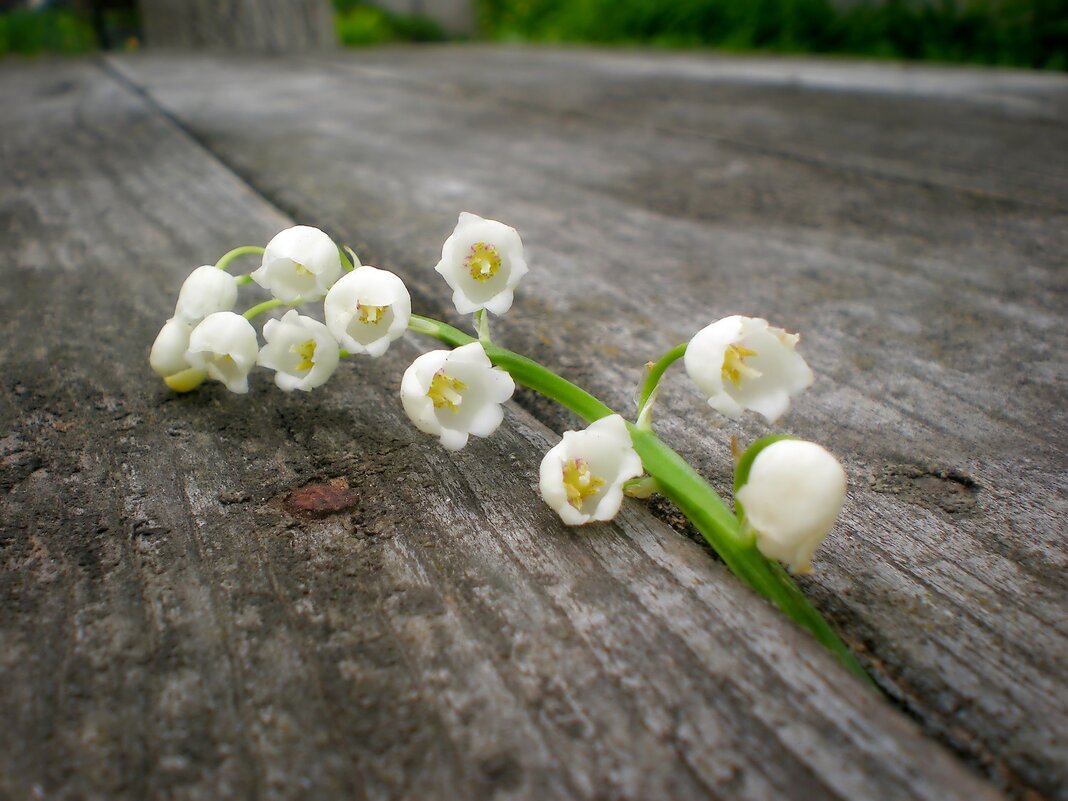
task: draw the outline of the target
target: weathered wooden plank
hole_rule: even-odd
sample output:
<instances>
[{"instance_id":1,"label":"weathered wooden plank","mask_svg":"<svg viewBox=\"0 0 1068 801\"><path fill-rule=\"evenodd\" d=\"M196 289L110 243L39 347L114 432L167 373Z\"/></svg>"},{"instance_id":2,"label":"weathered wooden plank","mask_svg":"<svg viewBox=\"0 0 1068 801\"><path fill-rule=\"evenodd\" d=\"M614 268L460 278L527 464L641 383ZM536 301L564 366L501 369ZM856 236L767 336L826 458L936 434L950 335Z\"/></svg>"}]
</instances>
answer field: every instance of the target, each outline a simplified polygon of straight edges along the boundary
<instances>
[{"instance_id":1,"label":"weathered wooden plank","mask_svg":"<svg viewBox=\"0 0 1068 801\"><path fill-rule=\"evenodd\" d=\"M145 352L185 272L239 240L262 241L288 221L128 88L90 63L67 62L0 69L1 139L0 224L8 254L0 287L3 520L0 561L0 793L14 797L107 798L758 798L782 797L980 799L998 796L875 694L848 678L827 654L727 574L708 554L633 504L618 524L569 531L535 498L536 464L553 435L514 405L498 436L450 456L406 423L395 396L399 375L417 349L404 341L377 363L353 362L313 397L284 396L259 374L248 397L236 397L215 386L178 398L166 392L145 365ZM293 491L332 480L351 486L336 513L314 520L296 513Z\"/></svg>"},{"instance_id":2,"label":"weathered wooden plank","mask_svg":"<svg viewBox=\"0 0 1068 801\"><path fill-rule=\"evenodd\" d=\"M861 650L889 693L928 729L1009 789L1066 798L1068 701L1061 667L1068 656L1068 600L1064 591L1065 440L1065 253L1068 217L1059 210L1065 154L1048 148L1049 123L993 104L978 114L971 103L891 101L914 118L914 166L857 170L850 154L808 160L661 125L645 111L675 88L672 76L613 96L613 114L577 116L548 101L557 55L525 55L508 97L479 89L503 62L493 52L442 50L414 57L360 56L279 68L260 62L183 63L126 58L117 65L256 186L285 208L352 237L361 254L406 276L422 308L446 313L447 296L428 269L456 210L469 208L520 226L535 265L516 307L497 328L503 343L543 358L626 411L641 364L719 315L740 311L758 313L805 332L805 351L822 378L787 421L792 431L824 442L844 457L854 481L843 532L826 546L808 590ZM728 435L753 438L766 429L754 421L731 427L704 413L683 381L676 381L663 394L662 428L721 488L729 487ZM942 106L963 117L988 142L972 162L965 152L940 183L910 179L953 143ZM802 92L794 105L823 108L829 124L873 103L864 93ZM1049 172L1041 202L1027 202L997 168L999 158ZM567 85L619 87L619 78L572 64ZM1064 121L1063 79L1054 79L1043 113ZM565 414L525 399L540 419L559 431L570 423ZM759 106L761 88L753 85L748 103ZM808 141L820 141L817 116Z\"/></svg>"},{"instance_id":3,"label":"weathered wooden plank","mask_svg":"<svg viewBox=\"0 0 1068 801\"><path fill-rule=\"evenodd\" d=\"M400 68L408 75L424 67L457 90L560 113L623 122L633 128L655 127L712 139L744 150L771 153L813 164L830 164L869 173L1068 210L1068 168L1063 154L1068 147L1068 77L1055 73L861 62L821 61L817 59L695 58L664 53L560 50L547 59L542 51L522 48L488 48L478 51L480 69L471 69L468 49L427 48L415 50L381 49L360 58L360 67Z\"/></svg>"}]
</instances>

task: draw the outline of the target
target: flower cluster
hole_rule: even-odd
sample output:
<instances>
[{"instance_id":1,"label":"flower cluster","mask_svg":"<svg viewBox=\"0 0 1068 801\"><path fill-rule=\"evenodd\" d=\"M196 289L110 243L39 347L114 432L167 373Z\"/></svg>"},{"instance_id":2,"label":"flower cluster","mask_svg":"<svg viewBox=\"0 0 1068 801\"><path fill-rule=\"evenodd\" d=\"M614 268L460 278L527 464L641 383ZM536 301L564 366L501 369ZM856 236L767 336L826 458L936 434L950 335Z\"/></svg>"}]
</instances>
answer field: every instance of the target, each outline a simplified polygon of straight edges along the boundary
<instances>
[{"instance_id":1,"label":"flower cluster","mask_svg":"<svg viewBox=\"0 0 1068 801\"><path fill-rule=\"evenodd\" d=\"M170 388L183 393L211 378L235 393L249 392L248 373L257 365L273 370L276 386L285 391L310 391L329 381L344 355L379 357L409 328L442 338L454 348L430 351L416 358L404 373L399 386L403 409L414 425L452 451L464 448L471 436L486 437L497 431L516 386L514 377L494 360L509 353L491 344L487 314L504 315L513 304L515 287L529 270L518 231L500 222L462 212L435 268L449 285L457 313L475 315L478 339L426 318L413 318L410 294L399 276L346 257L326 233L304 225L281 231L264 247L237 248L215 265L199 266L183 283L174 312L155 339L149 362ZM541 461L539 486L542 497L568 526L611 520L619 512L624 496L646 497L669 477L647 474L634 443L651 432L650 413L665 368L682 357L686 372L713 409L733 420L751 410L773 423L788 411L792 398L813 383L813 373L796 349L799 337L760 319L735 315L713 322L651 367L633 424L608 410L584 415L592 422L582 431L568 431ZM736 490L739 537L749 537L766 557L784 562L792 572L808 572L813 552L833 526L845 496L845 473L836 459L814 443L784 440L761 444L739 462L740 483ZM273 296L242 314L234 313L239 284L254 282ZM225 269L232 256L261 253L261 265L247 276L232 277ZM269 319L262 328L263 345L251 321L260 313L287 306L282 317ZM323 321L299 313L295 307L323 302Z\"/></svg>"},{"instance_id":2,"label":"flower cluster","mask_svg":"<svg viewBox=\"0 0 1068 801\"><path fill-rule=\"evenodd\" d=\"M227 256L216 265L194 269L181 288L174 316L164 324L151 350L150 365L172 390L189 392L208 378L222 383L233 393L248 393L248 374L256 364L274 371L276 386L285 391L309 391L326 383L338 367L343 352L380 356L407 328L412 308L409 294L400 278L392 273L360 264L354 253L351 265L328 235L310 226L294 226L279 233L263 248L240 248L236 250L261 252L262 264L242 281L226 272ZM291 308L279 319L271 319L263 326L263 347L251 320L260 313L281 306L298 306L322 299L326 324ZM234 312L239 282L254 282L274 296L241 315Z\"/></svg>"}]
</instances>

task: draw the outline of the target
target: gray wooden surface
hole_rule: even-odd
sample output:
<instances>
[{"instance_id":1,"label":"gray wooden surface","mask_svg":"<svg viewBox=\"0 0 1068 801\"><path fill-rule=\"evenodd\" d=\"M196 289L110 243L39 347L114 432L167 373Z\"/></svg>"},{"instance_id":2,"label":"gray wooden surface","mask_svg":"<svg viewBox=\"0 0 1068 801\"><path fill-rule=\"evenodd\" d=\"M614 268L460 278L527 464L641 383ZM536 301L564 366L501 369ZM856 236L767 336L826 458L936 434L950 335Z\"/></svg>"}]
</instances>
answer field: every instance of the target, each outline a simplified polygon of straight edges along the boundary
<instances>
[{"instance_id":1,"label":"gray wooden surface","mask_svg":"<svg viewBox=\"0 0 1068 801\"><path fill-rule=\"evenodd\" d=\"M1066 80L1058 76L568 52L431 49L376 52L294 62L151 58L0 66L0 230L8 257L0 285L3 526L0 566L0 796L33 797L971 798L1066 797L1065 403ZM378 363L354 362L310 398L282 396L262 374L246 399L213 387L176 399L148 372L144 355L185 273L236 243L262 241L293 220L321 224L409 282L418 309L447 316L447 293L430 267L462 208L507 220L522 230L533 269L496 334L503 343L544 359L626 412L641 364L708 321L732 311L756 312L804 333L804 350L821 379L786 422L793 432L822 441L843 457L853 481L847 512L804 588L857 649L888 697L869 692L669 523L671 511L630 504L616 525L568 531L536 497L536 463L569 417L521 393L497 436L450 456L406 424L395 397L401 371L426 342L407 341ZM727 439L764 430L716 420L677 376L662 397L661 430L722 489L728 481ZM313 516L306 485L337 504Z\"/></svg>"}]
</instances>

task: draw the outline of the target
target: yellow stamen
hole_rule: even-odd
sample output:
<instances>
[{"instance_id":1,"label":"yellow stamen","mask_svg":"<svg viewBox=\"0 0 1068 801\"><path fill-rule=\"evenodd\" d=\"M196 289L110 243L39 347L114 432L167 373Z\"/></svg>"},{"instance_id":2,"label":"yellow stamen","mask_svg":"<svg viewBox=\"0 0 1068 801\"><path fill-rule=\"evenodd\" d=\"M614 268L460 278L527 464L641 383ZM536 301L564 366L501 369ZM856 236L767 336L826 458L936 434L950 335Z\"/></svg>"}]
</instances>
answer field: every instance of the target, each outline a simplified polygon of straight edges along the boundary
<instances>
[{"instance_id":1,"label":"yellow stamen","mask_svg":"<svg viewBox=\"0 0 1068 801\"><path fill-rule=\"evenodd\" d=\"M724 382L729 381L736 386L740 386L743 377L755 378L761 376L760 372L745 364L744 360L749 357L756 356L756 352L742 345L732 344L727 347L721 369Z\"/></svg>"},{"instance_id":2,"label":"yellow stamen","mask_svg":"<svg viewBox=\"0 0 1068 801\"><path fill-rule=\"evenodd\" d=\"M303 277L312 277L314 274L303 264L298 262L294 262L297 274Z\"/></svg>"},{"instance_id":3,"label":"yellow stamen","mask_svg":"<svg viewBox=\"0 0 1068 801\"><path fill-rule=\"evenodd\" d=\"M299 356L301 360L296 366L295 370L302 371L308 371L312 369L314 365L314 357L317 345L316 340L308 340L301 344L291 346L290 352Z\"/></svg>"},{"instance_id":4,"label":"yellow stamen","mask_svg":"<svg viewBox=\"0 0 1068 801\"><path fill-rule=\"evenodd\" d=\"M453 412L457 411L463 399L461 393L468 387L464 383L447 375L442 368L433 377L427 395L432 401L435 408L446 408Z\"/></svg>"},{"instance_id":5,"label":"yellow stamen","mask_svg":"<svg viewBox=\"0 0 1068 801\"><path fill-rule=\"evenodd\" d=\"M497 250L493 245L483 242L479 242L471 246L470 254L465 261L465 265L469 270L472 278L480 282L484 282L495 276L501 266L501 258Z\"/></svg>"},{"instance_id":6,"label":"yellow stamen","mask_svg":"<svg viewBox=\"0 0 1068 801\"><path fill-rule=\"evenodd\" d=\"M386 312L390 307L389 305L381 306L365 305L358 303L356 307L359 317L359 322L370 325L378 323Z\"/></svg>"},{"instance_id":7,"label":"yellow stamen","mask_svg":"<svg viewBox=\"0 0 1068 801\"><path fill-rule=\"evenodd\" d=\"M577 510L581 510L582 503L587 498L595 494L605 484L604 480L590 473L587 462L582 459L572 459L563 466L563 483L569 504Z\"/></svg>"}]
</instances>

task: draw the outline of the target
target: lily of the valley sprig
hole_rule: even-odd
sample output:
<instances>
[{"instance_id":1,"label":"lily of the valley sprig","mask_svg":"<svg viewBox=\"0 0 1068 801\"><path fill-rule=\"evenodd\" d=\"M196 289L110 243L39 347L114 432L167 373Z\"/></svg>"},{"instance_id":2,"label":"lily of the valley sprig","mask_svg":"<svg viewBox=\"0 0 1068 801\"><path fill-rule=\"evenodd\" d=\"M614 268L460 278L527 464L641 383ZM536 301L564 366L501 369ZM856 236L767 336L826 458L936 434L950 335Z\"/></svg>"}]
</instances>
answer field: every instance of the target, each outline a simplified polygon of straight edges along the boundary
<instances>
[{"instance_id":1,"label":"lily of the valley sprig","mask_svg":"<svg viewBox=\"0 0 1068 801\"><path fill-rule=\"evenodd\" d=\"M165 323L151 349L150 366L174 392L188 392L207 380L219 381L234 393L248 393L248 373L257 364L273 371L279 389L311 391L328 382L343 357L380 357L406 330L433 337L448 346L416 357L399 382L400 401L413 425L452 452L467 446L470 437L490 437L504 420L504 405L519 383L563 405L588 423L584 430L567 432L546 454L537 472L540 495L565 524L578 526L612 520L627 496L646 499L655 491L674 502L734 573L809 631L857 675L866 675L850 652L787 574L811 572L814 552L833 527L845 498L846 478L840 462L821 446L782 435L766 436L735 457L735 509L731 511L708 483L654 432L652 412L665 373L680 358L696 390L712 409L732 419L754 411L772 424L788 411L792 399L814 382L813 373L797 349L799 337L758 317L732 316L711 323L646 367L633 421L628 421L589 393L534 361L492 343L487 314L504 315L512 306L516 289L528 269L522 241L513 227L464 212L444 244L436 270L449 285L457 312L473 315L474 336L438 320L412 314L410 294L398 275L363 264L350 249L341 250L324 231L300 225L278 233L265 247L243 246L226 253L214 266L197 267L183 284L173 316ZM234 313L238 286L255 282L273 295L240 314ZM231 277L227 270L237 259L257 254L262 262L251 274ZM285 312L263 325L263 346L251 321L262 314L284 307ZM298 312L296 307L322 300L325 323Z\"/></svg>"}]
</instances>

